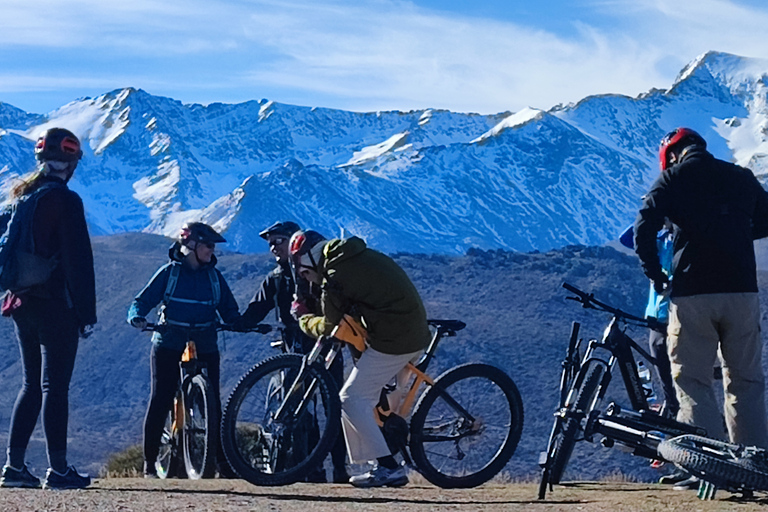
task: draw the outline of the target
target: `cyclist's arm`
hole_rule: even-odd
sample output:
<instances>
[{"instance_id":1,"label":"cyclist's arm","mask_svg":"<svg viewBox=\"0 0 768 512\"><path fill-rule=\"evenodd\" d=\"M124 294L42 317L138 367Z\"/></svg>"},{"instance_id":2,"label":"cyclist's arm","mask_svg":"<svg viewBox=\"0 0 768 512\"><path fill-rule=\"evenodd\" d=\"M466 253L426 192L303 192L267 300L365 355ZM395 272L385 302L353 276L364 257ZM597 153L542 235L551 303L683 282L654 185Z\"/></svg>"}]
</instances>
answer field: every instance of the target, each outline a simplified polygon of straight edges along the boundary
<instances>
[{"instance_id":1,"label":"cyclist's arm","mask_svg":"<svg viewBox=\"0 0 768 512\"><path fill-rule=\"evenodd\" d=\"M657 247L657 236L659 231L663 226L667 211L666 205L668 192L666 180L667 176L663 174L654 184L644 199L643 204L637 216L634 227L634 244L636 253L640 259L644 272L649 279L656 281L664 277Z\"/></svg>"},{"instance_id":2,"label":"cyclist's arm","mask_svg":"<svg viewBox=\"0 0 768 512\"><path fill-rule=\"evenodd\" d=\"M219 278L221 290L221 297L217 309L218 313L225 324L233 324L240 319L239 308L230 288L221 273L217 270L215 271L219 274Z\"/></svg>"},{"instance_id":3,"label":"cyclist's arm","mask_svg":"<svg viewBox=\"0 0 768 512\"><path fill-rule=\"evenodd\" d=\"M311 314L300 317L299 322L300 327L308 336L316 338L322 335L330 335L334 327L339 324L344 314L344 310L340 307L332 294L324 291L321 298L322 315L315 315Z\"/></svg>"},{"instance_id":4,"label":"cyclist's arm","mask_svg":"<svg viewBox=\"0 0 768 512\"><path fill-rule=\"evenodd\" d=\"M263 280L259 289L251 300L246 310L242 315L242 322L244 327L251 328L262 322L270 311L274 308L275 302L274 297L276 293L276 285L275 280L271 274Z\"/></svg>"},{"instance_id":5,"label":"cyclist's arm","mask_svg":"<svg viewBox=\"0 0 768 512\"><path fill-rule=\"evenodd\" d=\"M170 269L170 265L165 265L157 270L146 286L137 294L129 308L127 318L129 322L135 317L145 318L153 308L161 302L166 289Z\"/></svg>"}]
</instances>

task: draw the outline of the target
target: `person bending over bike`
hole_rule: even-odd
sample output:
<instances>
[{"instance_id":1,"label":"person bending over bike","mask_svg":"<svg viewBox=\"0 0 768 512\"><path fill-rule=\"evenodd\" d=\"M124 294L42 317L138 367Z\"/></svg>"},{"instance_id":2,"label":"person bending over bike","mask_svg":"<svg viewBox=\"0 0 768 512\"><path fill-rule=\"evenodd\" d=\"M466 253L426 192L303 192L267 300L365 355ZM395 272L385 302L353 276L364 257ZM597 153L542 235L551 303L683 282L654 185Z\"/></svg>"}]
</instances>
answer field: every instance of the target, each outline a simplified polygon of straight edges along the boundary
<instances>
[{"instance_id":1,"label":"person bending over bike","mask_svg":"<svg viewBox=\"0 0 768 512\"><path fill-rule=\"evenodd\" d=\"M373 410L379 400L382 387L392 380L409 362L415 361L427 346L431 337L424 306L417 290L404 271L390 257L371 249L359 238L312 241L305 232L298 232L290 239L291 262L301 277L322 287L321 314L314 314L300 301L295 302L292 309L303 331L314 338L330 334L345 314L349 314L361 323L367 331L366 347L339 393L342 406L342 426L350 460L354 463L374 462L373 468L365 474L353 476L349 483L358 487L402 486L408 482L404 468L397 464L374 417Z\"/></svg>"},{"instance_id":2,"label":"person bending over bike","mask_svg":"<svg viewBox=\"0 0 768 512\"><path fill-rule=\"evenodd\" d=\"M282 323L283 340L291 352L301 354L307 354L314 345L314 340L301 331L298 322L291 314L291 305L298 291L290 264L289 243L291 236L300 229L296 223L289 221L276 223L263 230L259 235L268 242L270 250L275 257L277 265L266 277L252 299L237 326L238 330L256 327L273 309L278 321ZM331 452L333 467L333 483L347 483L349 478L346 468L346 452L343 439L339 437ZM343 359L340 353L329 370L340 388L343 384ZM326 477L322 467L306 478L308 482L326 482ZM308 298L312 295L306 282L302 279L298 283L303 289L301 295ZM308 304L313 310L316 305Z\"/></svg>"},{"instance_id":3,"label":"person bending over bike","mask_svg":"<svg viewBox=\"0 0 768 512\"><path fill-rule=\"evenodd\" d=\"M169 249L170 262L160 267L144 288L138 294L129 308L127 321L134 327L141 330L147 326L147 313L160 304L158 325L164 327L153 333L150 357L151 381L151 393L144 423L144 478L157 478L155 463L158 455L164 424L179 385L179 363L188 340L192 338L196 343L198 359L207 364L208 376L216 402L213 409L218 421L220 414L219 379L219 356L216 326L218 313L224 323L233 324L240 318L237 302L222 275L216 267L215 244L227 241L211 227L198 221L183 225L178 241Z\"/></svg>"}]
</instances>

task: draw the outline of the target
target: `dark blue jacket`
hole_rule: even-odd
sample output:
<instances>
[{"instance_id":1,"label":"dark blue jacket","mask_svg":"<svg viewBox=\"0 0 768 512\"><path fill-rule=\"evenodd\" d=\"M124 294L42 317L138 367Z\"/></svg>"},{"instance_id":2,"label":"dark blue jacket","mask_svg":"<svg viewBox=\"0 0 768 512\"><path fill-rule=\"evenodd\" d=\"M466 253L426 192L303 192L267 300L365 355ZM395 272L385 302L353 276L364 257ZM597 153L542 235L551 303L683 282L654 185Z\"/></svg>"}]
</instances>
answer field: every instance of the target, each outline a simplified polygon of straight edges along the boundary
<instances>
[{"instance_id":1,"label":"dark blue jacket","mask_svg":"<svg viewBox=\"0 0 768 512\"><path fill-rule=\"evenodd\" d=\"M175 290L171 296L182 301L171 300L161 308L162 312L160 323L166 321L170 324L164 331L154 333L152 341L160 347L180 351L184 349L190 330L194 330L192 337L196 344L199 353L217 352L217 335L214 325L217 320L217 312L225 324L235 323L240 317L236 300L221 273L215 268L216 260L214 256L209 264L195 270L183 264L178 255L172 249L170 262L160 268L135 298L128 312L128 321L136 317L146 318L150 311L163 301L172 267L177 265L180 270ZM220 298L217 305L212 304L213 298L213 288L209 272L214 272L218 279L220 290ZM187 324L184 326L176 326L172 324Z\"/></svg>"}]
</instances>

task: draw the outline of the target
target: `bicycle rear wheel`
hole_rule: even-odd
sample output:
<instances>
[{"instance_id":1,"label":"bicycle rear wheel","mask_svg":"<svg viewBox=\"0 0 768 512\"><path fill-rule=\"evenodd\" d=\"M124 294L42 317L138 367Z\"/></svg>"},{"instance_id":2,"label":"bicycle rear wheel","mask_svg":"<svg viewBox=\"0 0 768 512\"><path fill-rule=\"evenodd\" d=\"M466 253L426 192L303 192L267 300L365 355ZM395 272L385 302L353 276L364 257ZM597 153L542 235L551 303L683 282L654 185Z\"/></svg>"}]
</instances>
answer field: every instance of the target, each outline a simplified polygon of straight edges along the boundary
<instances>
[{"instance_id":1,"label":"bicycle rear wheel","mask_svg":"<svg viewBox=\"0 0 768 512\"><path fill-rule=\"evenodd\" d=\"M590 406L595 397L605 369L602 364L591 364L576 380L577 390L572 404L566 406L566 418L556 418L555 432L551 444L548 448L548 459L542 473L542 482L540 486L540 497L542 489L547 484L559 484L565 469L570 459L575 445L578 432L582 429L582 414L587 414ZM579 415L573 415L578 411Z\"/></svg>"},{"instance_id":2,"label":"bicycle rear wheel","mask_svg":"<svg viewBox=\"0 0 768 512\"><path fill-rule=\"evenodd\" d=\"M442 374L420 398L411 421L410 451L416 466L424 477L432 483L443 488L471 488L486 482L502 470L515 451L521 435L524 415L522 401L518 389L510 377L498 368L483 364L467 364L452 369Z\"/></svg>"},{"instance_id":3,"label":"bicycle rear wheel","mask_svg":"<svg viewBox=\"0 0 768 512\"><path fill-rule=\"evenodd\" d=\"M286 388L292 385L302 366L303 357L295 354L285 354L270 358L254 366L243 376L230 395L222 416L221 437L224 452L233 470L242 478L255 485L270 486L291 484L300 481L321 466L338 434L338 421L341 411L337 387L330 375L321 365L316 364L307 369L306 376L295 392L288 395ZM279 422L275 418L275 414L282 405L285 411Z\"/></svg>"},{"instance_id":4,"label":"bicycle rear wheel","mask_svg":"<svg viewBox=\"0 0 768 512\"><path fill-rule=\"evenodd\" d=\"M183 464L181 460L182 432L177 426L176 420L177 406L182 399L181 394L178 393L171 408L168 413L161 437L158 456L155 465L156 472L159 478L163 479L175 477L182 478L186 477Z\"/></svg>"},{"instance_id":5,"label":"bicycle rear wheel","mask_svg":"<svg viewBox=\"0 0 768 512\"><path fill-rule=\"evenodd\" d=\"M753 448L750 454L746 456L744 447L694 435L685 435L663 441L658 447L659 455L720 488L734 490L757 490L768 491L768 457L765 450Z\"/></svg>"},{"instance_id":6,"label":"bicycle rear wheel","mask_svg":"<svg viewBox=\"0 0 768 512\"><path fill-rule=\"evenodd\" d=\"M216 464L215 458L217 439L217 430L216 419L218 415L212 409L215 403L214 397L208 381L203 374L198 374L190 379L186 379L182 387L184 395L185 414L183 442L184 462L187 474L190 479L211 478L215 476Z\"/></svg>"}]
</instances>

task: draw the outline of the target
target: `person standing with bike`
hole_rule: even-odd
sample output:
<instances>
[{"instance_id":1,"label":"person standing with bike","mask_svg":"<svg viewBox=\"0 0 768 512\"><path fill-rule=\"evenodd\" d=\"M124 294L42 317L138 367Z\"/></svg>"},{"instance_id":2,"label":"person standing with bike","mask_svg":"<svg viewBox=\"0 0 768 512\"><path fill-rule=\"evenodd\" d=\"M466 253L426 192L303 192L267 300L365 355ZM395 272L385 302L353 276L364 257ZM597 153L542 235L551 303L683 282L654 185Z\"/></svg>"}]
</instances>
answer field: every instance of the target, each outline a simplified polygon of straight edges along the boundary
<instances>
[{"instance_id":1,"label":"person standing with bike","mask_svg":"<svg viewBox=\"0 0 768 512\"><path fill-rule=\"evenodd\" d=\"M43 488L70 489L87 487L91 481L89 476L78 473L75 468L67 463L68 394L76 357L79 337L87 337L97 320L93 255L81 198L67 186L83 154L79 139L67 129L51 128L40 137L35 146L35 157L42 164L35 175L11 191L15 199L41 193L33 214L33 235L35 255L58 260L46 282L4 295L2 311L4 316L11 316L15 324L23 369L23 385L18 395L12 412L8 440L7 457L0 481L1 487L41 487L41 481L29 472L25 464L26 449L41 411L48 458L50 467L42 484Z\"/></svg>"},{"instance_id":2,"label":"person standing with bike","mask_svg":"<svg viewBox=\"0 0 768 512\"><path fill-rule=\"evenodd\" d=\"M706 428L709 437L721 439L725 436L712 387L713 371L720 347L723 362L724 410L728 434L732 442L766 448L768 443L759 305L753 240L768 236L768 195L750 170L715 158L706 149L706 141L691 128L679 128L664 136L660 145L661 174L645 197L635 223L635 247L645 273L653 282L657 293L665 292L671 283L668 336L668 352L680 407L677 417L678 421ZM675 266L671 280L663 273L655 241L666 217L678 228L673 250Z\"/></svg>"},{"instance_id":3,"label":"person standing with bike","mask_svg":"<svg viewBox=\"0 0 768 512\"><path fill-rule=\"evenodd\" d=\"M312 297L307 281L301 280L296 282L290 265L289 242L292 235L300 230L298 224L289 221L275 223L258 234L268 242L270 250L275 257L277 265L262 282L260 287L250 302L237 325L238 330L256 327L274 309L277 321L283 324L282 332L283 340L289 351L299 354L307 354L314 345L314 340L305 334L300 328L298 322L291 314L291 305L298 292L297 284L303 288L300 295L306 298ZM346 452L343 439L339 437L331 452L334 483L347 483L349 478L346 468ZM340 353L329 370L340 388L343 383L343 359ZM306 478L308 482L322 483L326 481L326 476L322 467ZM315 308L315 300L311 300L309 306Z\"/></svg>"},{"instance_id":4,"label":"person standing with bike","mask_svg":"<svg viewBox=\"0 0 768 512\"><path fill-rule=\"evenodd\" d=\"M150 357L151 379L151 392L144 423L144 478L158 478L155 467L165 420L172 406L175 393L179 386L179 363L191 332L194 332L198 360L206 363L215 401L213 411L216 415L216 426L220 416L218 335L216 330L217 314L226 324L233 324L240 319L238 305L221 272L216 268L215 245L227 241L211 227L201 222L185 223L178 240L169 250L170 262L160 268L135 298L128 312L127 323L140 330L147 327L146 317L152 309L159 305L158 329L153 333Z\"/></svg>"},{"instance_id":5,"label":"person standing with bike","mask_svg":"<svg viewBox=\"0 0 768 512\"><path fill-rule=\"evenodd\" d=\"M290 240L291 260L297 273L303 278L322 287L321 314L314 314L300 300L294 303L292 311L303 331L314 338L330 334L348 313L367 330L366 347L339 393L342 405L342 427L351 463L375 462L373 468L366 473L352 477L349 482L356 487L402 486L409 482L404 468L397 464L373 415L373 411L380 398L381 389L401 372L407 363L415 361L429 344L431 337L424 306L417 290L405 272L390 257L368 248L363 240L357 237L347 239L320 240L298 231Z\"/></svg>"}]
</instances>

